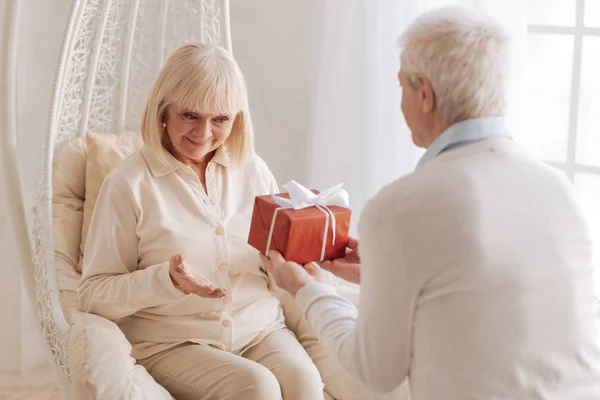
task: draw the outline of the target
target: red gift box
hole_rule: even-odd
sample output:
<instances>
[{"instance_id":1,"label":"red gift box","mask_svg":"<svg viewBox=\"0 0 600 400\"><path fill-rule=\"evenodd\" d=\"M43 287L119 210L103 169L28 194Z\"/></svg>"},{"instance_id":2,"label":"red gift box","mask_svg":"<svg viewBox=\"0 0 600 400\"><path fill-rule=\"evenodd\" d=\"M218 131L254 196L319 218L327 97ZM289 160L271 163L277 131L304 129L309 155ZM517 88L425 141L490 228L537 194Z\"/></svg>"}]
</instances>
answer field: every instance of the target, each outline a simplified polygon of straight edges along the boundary
<instances>
[{"instance_id":1,"label":"red gift box","mask_svg":"<svg viewBox=\"0 0 600 400\"><path fill-rule=\"evenodd\" d=\"M267 247L271 230L272 234L269 249L279 251L287 261L293 261L300 264L305 264L309 262L339 258L345 255L348 241L351 213L349 208L334 206L311 206L300 209L282 207L275 202L270 194L256 197L253 212L248 242L253 247L263 253L267 253ZM327 210L335 216L335 243L333 235L333 221ZM288 199L290 196L286 192L275 196ZM325 238L325 246L323 254L324 236ZM327 235L324 234L327 225ZM317 191L312 191L317 195Z\"/></svg>"}]
</instances>

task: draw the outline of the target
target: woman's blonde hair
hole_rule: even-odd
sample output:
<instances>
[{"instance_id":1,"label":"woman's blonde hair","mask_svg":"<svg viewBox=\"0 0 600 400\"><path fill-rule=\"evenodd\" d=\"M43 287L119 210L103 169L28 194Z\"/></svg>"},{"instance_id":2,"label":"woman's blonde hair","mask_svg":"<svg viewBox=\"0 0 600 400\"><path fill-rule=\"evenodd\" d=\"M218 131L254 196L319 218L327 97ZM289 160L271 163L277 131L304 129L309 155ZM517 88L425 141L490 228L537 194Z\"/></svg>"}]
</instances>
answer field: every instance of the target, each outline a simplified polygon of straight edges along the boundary
<instances>
[{"instance_id":1,"label":"woman's blonde hair","mask_svg":"<svg viewBox=\"0 0 600 400\"><path fill-rule=\"evenodd\" d=\"M165 110L170 106L204 114L235 114L231 133L224 144L233 163L239 163L253 154L253 129L250 117L246 84L242 73L237 63L229 52L219 46L206 44L188 44L177 49L168 59L161 71L150 93L142 119L141 133L144 143L150 146L160 160L164 162L163 125Z\"/></svg>"}]
</instances>

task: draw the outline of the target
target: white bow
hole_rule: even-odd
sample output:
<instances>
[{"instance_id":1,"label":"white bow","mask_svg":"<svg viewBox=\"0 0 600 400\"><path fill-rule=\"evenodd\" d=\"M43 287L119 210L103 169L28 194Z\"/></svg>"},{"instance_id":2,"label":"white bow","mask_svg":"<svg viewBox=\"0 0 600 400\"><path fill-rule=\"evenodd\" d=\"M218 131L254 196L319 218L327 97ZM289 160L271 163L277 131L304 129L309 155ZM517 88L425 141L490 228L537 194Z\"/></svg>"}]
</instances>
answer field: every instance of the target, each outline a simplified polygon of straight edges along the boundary
<instances>
[{"instance_id":1,"label":"white bow","mask_svg":"<svg viewBox=\"0 0 600 400\"><path fill-rule=\"evenodd\" d=\"M284 198L273 195L272 198L275 203L282 207L292 208L296 210L318 205L323 206L337 206L349 208L349 195L347 191L342 189L343 183L331 187L317 194L293 180L291 180L283 186L290 195L289 199Z\"/></svg>"},{"instance_id":2,"label":"white bow","mask_svg":"<svg viewBox=\"0 0 600 400\"><path fill-rule=\"evenodd\" d=\"M332 244L335 244L336 236L336 219L334 213L330 210L328 206L337 206L349 208L349 195L347 191L342 188L344 184L339 184L331 187L317 194L293 180L291 180L283 186L290 195L289 199L273 195L272 196L273 201L279 206L275 211L272 218L265 254L267 254L270 248L273 233L277 214L279 210L286 209L293 209L297 210L310 207L315 207L324 213L326 217L321 253L321 257L320 261L323 261L325 255L327 235L329 228L329 220L331 220L333 235Z\"/></svg>"}]
</instances>

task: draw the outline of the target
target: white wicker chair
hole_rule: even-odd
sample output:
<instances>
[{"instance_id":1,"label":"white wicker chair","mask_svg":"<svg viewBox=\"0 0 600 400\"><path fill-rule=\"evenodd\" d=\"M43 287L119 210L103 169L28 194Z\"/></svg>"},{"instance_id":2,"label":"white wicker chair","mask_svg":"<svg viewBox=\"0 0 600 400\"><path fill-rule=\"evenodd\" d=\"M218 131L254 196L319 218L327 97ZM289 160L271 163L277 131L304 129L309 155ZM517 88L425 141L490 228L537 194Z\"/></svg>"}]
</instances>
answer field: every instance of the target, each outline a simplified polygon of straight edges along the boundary
<instances>
[{"instance_id":1,"label":"white wicker chair","mask_svg":"<svg viewBox=\"0 0 600 400\"><path fill-rule=\"evenodd\" d=\"M149 89L168 55L183 43L196 42L216 43L231 50L229 18L229 5L227 0L74 0L69 22L65 35L55 83L45 147L39 191L35 212L33 237L34 251L34 270L25 272L35 276L38 312L45 340L62 375L64 387L69 387L70 372L66 349L66 339L70 328L66 321L61 307L55 262L52 219L52 168L55 151L62 142L90 132L120 132L138 130Z\"/></svg>"}]
</instances>

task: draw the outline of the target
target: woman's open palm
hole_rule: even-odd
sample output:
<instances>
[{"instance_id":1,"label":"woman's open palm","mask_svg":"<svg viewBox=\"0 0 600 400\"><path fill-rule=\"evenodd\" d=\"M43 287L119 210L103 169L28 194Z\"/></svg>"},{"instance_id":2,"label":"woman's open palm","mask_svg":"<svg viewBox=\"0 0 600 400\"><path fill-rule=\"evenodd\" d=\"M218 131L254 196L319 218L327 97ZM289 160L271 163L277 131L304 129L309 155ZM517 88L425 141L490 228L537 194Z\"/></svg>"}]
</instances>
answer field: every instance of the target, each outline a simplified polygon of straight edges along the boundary
<instances>
[{"instance_id":1,"label":"woman's open palm","mask_svg":"<svg viewBox=\"0 0 600 400\"><path fill-rule=\"evenodd\" d=\"M184 261L181 254L176 254L170 258L170 266L169 270L171 278L176 288L185 294L194 294L201 297L208 298L221 298L227 295L227 292L223 289L215 287L210 281L200 274L191 271L191 269L188 264Z\"/></svg>"}]
</instances>

